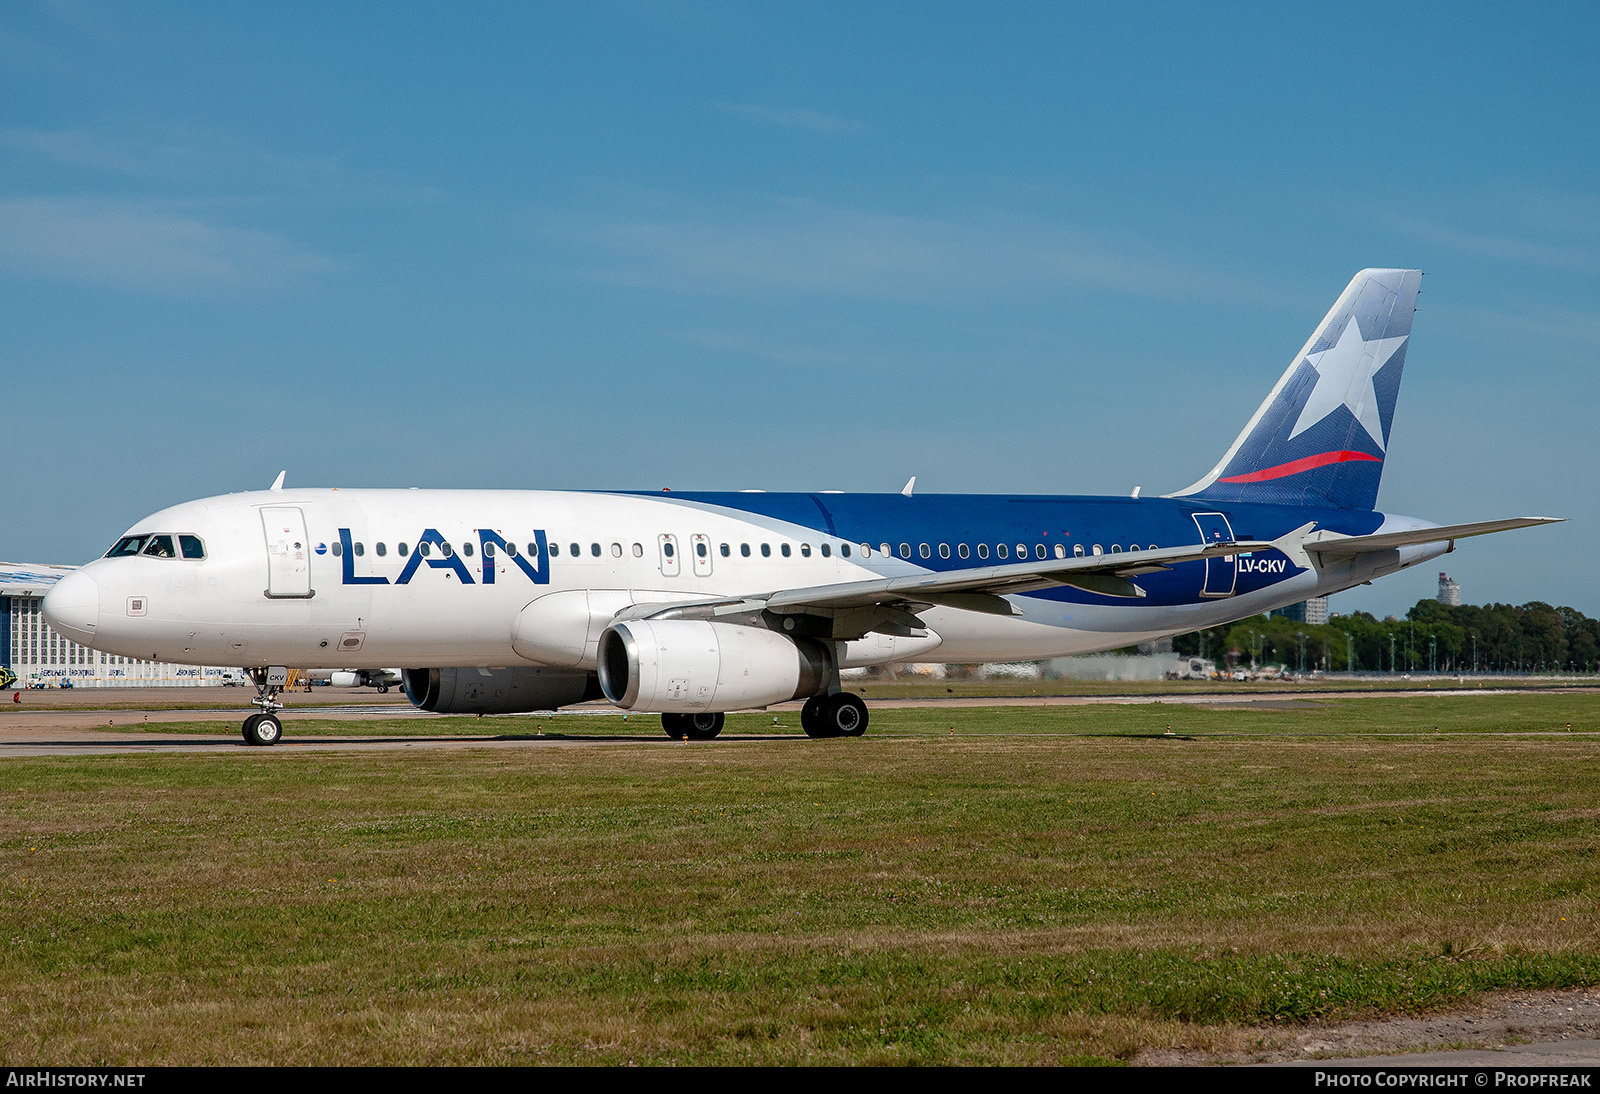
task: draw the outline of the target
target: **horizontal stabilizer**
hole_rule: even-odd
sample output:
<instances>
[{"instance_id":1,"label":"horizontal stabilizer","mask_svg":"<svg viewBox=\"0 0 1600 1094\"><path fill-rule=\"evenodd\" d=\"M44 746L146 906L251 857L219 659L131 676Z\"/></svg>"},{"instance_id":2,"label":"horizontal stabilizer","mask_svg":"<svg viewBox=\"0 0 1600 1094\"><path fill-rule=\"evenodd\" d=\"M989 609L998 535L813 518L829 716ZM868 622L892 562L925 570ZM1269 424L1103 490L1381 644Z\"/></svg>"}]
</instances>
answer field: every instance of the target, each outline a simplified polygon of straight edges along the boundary
<instances>
[{"instance_id":1,"label":"horizontal stabilizer","mask_svg":"<svg viewBox=\"0 0 1600 1094\"><path fill-rule=\"evenodd\" d=\"M1523 517L1448 526L1430 527L1362 536L1343 536L1327 533L1317 533L1303 543L1304 550L1323 558L1348 557L1413 545L1449 541L1508 530L1560 522L1565 518Z\"/></svg>"}]
</instances>

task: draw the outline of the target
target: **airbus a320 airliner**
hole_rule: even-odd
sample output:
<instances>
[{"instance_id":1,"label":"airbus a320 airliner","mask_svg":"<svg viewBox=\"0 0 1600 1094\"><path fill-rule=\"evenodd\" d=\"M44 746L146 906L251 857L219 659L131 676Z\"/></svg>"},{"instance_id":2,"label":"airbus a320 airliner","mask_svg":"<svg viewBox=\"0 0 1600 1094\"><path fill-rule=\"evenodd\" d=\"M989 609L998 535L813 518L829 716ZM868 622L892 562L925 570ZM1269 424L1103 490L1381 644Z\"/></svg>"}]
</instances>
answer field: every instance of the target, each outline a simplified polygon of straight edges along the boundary
<instances>
[{"instance_id":1,"label":"airbus a320 airliner","mask_svg":"<svg viewBox=\"0 0 1600 1094\"><path fill-rule=\"evenodd\" d=\"M803 699L802 726L811 737L859 736L869 721L864 701L840 688L840 669L907 661L973 662L1045 658L1107 649L1233 621L1411 567L1453 549L1458 538L1549 522L1550 518L1517 518L1449 526L1374 511L1422 273L1378 268L1357 274L1221 460L1193 486L1163 497L942 495L812 493L690 493L284 489L282 474L270 489L184 503L139 521L101 558L63 577L46 596L42 613L59 634L108 653L168 662L254 666L258 710L242 723L246 742L268 746L281 737L277 697L290 668L360 670L407 664L402 682L413 703L431 712L504 713L551 709L602 697L625 709L659 713L669 736L707 739L720 733L726 712Z\"/></svg>"}]
</instances>

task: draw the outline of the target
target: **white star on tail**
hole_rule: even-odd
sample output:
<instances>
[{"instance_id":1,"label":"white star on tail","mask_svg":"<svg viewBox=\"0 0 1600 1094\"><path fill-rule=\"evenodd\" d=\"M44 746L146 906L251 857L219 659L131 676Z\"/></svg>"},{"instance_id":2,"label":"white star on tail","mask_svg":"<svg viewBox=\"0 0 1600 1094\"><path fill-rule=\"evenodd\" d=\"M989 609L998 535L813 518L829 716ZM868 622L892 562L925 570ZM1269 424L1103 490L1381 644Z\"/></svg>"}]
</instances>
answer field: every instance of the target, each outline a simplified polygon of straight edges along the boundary
<instances>
[{"instance_id":1,"label":"white star on tail","mask_svg":"<svg viewBox=\"0 0 1600 1094\"><path fill-rule=\"evenodd\" d=\"M1377 396L1372 379L1406 340L1406 336L1363 341L1355 318L1351 315L1336 345L1305 357L1318 374L1315 386L1303 408L1290 435L1291 439L1325 419L1327 415L1341 405L1347 407L1381 450L1385 450Z\"/></svg>"}]
</instances>

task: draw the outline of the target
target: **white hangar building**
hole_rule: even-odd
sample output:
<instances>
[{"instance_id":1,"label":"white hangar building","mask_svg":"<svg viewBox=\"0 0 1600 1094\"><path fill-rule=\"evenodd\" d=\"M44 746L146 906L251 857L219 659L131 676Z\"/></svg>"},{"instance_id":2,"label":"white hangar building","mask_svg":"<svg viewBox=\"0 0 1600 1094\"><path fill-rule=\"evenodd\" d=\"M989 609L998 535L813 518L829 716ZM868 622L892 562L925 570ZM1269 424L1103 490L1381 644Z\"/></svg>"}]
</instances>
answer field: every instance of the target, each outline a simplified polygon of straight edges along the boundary
<instances>
[{"instance_id":1,"label":"white hangar building","mask_svg":"<svg viewBox=\"0 0 1600 1094\"><path fill-rule=\"evenodd\" d=\"M54 632L43 619L40 608L46 591L74 567L53 565L0 563L0 668L8 669L16 678L8 687L59 686L69 682L71 686L193 686L223 684L227 678L237 679L239 670L160 663L107 654L75 643Z\"/></svg>"}]
</instances>

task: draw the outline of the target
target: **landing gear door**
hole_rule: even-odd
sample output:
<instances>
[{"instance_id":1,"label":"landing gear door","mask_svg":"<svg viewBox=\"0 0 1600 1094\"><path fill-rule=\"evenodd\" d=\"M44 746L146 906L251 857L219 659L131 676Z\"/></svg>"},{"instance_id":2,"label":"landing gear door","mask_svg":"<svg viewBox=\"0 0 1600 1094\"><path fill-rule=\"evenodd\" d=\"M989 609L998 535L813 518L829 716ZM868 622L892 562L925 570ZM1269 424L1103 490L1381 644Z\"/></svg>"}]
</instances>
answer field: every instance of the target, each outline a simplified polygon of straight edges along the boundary
<instances>
[{"instance_id":1,"label":"landing gear door","mask_svg":"<svg viewBox=\"0 0 1600 1094\"><path fill-rule=\"evenodd\" d=\"M270 598L307 598L312 596L309 567L309 545L303 513L299 507L268 507L261 510L268 564L268 583L264 594Z\"/></svg>"},{"instance_id":2,"label":"landing gear door","mask_svg":"<svg viewBox=\"0 0 1600 1094\"><path fill-rule=\"evenodd\" d=\"M1226 597L1234 595L1237 567L1237 557L1233 554L1207 558L1204 584L1200 592L1201 597ZM1226 516L1220 513L1199 513L1193 515L1203 543L1233 542L1234 536Z\"/></svg>"}]
</instances>

